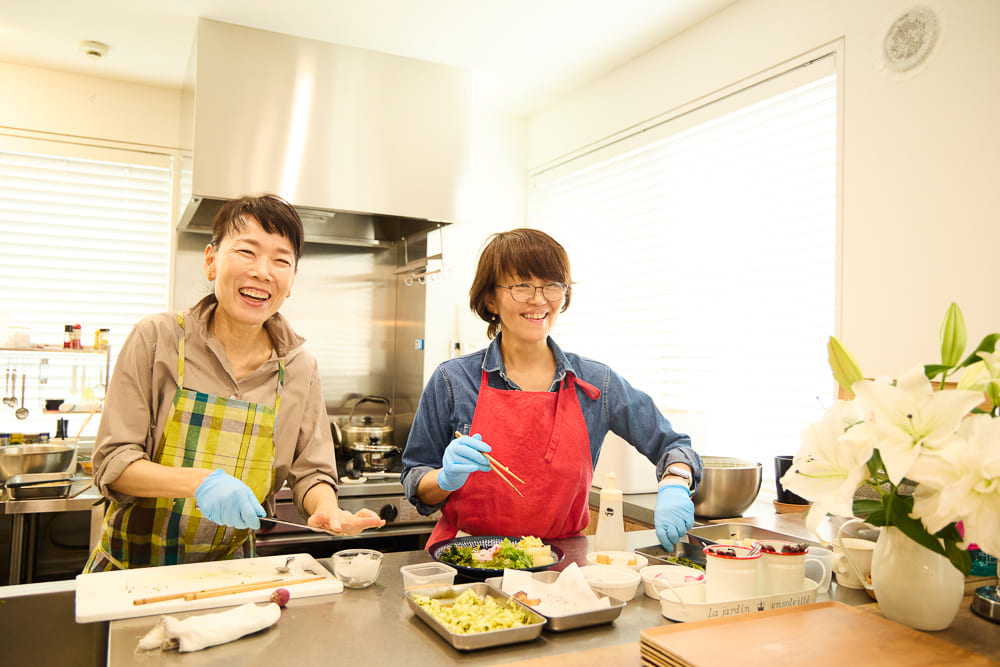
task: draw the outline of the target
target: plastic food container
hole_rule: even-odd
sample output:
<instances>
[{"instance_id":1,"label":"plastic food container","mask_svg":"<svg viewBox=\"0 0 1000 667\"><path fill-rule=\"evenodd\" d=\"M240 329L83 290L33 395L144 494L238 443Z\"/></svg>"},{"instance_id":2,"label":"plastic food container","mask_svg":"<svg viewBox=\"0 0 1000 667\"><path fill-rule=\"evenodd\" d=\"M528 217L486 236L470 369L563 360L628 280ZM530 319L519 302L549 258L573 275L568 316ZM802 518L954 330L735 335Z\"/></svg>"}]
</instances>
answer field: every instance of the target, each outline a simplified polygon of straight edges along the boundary
<instances>
[{"instance_id":1,"label":"plastic food container","mask_svg":"<svg viewBox=\"0 0 1000 667\"><path fill-rule=\"evenodd\" d=\"M381 570L383 558L383 553L370 549L347 549L333 554L332 559L334 575L348 588L364 588L374 584Z\"/></svg>"},{"instance_id":2,"label":"plastic food container","mask_svg":"<svg viewBox=\"0 0 1000 667\"><path fill-rule=\"evenodd\" d=\"M638 572L649 564L648 560L645 556L633 552L621 551L595 551L587 554L586 558L588 565L600 565L630 568Z\"/></svg>"},{"instance_id":3,"label":"plastic food container","mask_svg":"<svg viewBox=\"0 0 1000 667\"><path fill-rule=\"evenodd\" d=\"M453 585L457 570L449 565L436 563L423 563L407 565L400 568L405 590L432 587L448 586Z\"/></svg>"},{"instance_id":4,"label":"plastic food container","mask_svg":"<svg viewBox=\"0 0 1000 667\"><path fill-rule=\"evenodd\" d=\"M629 568L604 565L592 565L579 568L581 573L593 590L611 598L627 602L634 598L641 582L641 577L638 571Z\"/></svg>"}]
</instances>

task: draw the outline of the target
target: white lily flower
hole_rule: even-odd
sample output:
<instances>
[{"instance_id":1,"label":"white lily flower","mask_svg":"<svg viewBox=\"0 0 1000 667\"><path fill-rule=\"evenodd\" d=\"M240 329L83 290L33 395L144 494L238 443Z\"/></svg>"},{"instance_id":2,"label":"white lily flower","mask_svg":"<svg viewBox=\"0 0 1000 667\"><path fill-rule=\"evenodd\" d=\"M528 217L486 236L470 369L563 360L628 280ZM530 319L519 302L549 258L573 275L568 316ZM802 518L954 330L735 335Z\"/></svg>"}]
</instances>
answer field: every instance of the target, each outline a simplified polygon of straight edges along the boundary
<instances>
[{"instance_id":1,"label":"white lily flower","mask_svg":"<svg viewBox=\"0 0 1000 667\"><path fill-rule=\"evenodd\" d=\"M1000 555L1000 446L1000 422L987 415L973 415L962 421L956 441L951 446L933 455L921 456L908 476L919 483L914 494L914 516L921 519L929 532L934 533L953 522L963 521L966 542L977 543L984 552Z\"/></svg>"},{"instance_id":2,"label":"white lily flower","mask_svg":"<svg viewBox=\"0 0 1000 667\"><path fill-rule=\"evenodd\" d=\"M795 457L791 469L780 479L783 487L814 503L806 517L807 526L815 533L827 513L839 516L853 516L853 494L868 474L866 463L873 453L873 443L863 438L846 437L846 433L863 421L863 414L855 403L837 400L825 413L821 421L807 426L802 433L803 447Z\"/></svg>"},{"instance_id":3,"label":"white lily flower","mask_svg":"<svg viewBox=\"0 0 1000 667\"><path fill-rule=\"evenodd\" d=\"M946 448L954 439L956 430L963 417L982 401L981 393L961 390L934 392L921 367L917 366L901 376L894 387L885 377L875 381L863 380L851 386L858 399L870 411L871 419L856 428L864 433L864 438L877 442L879 451L890 481L898 486L923 451L935 452Z\"/></svg>"}]
</instances>

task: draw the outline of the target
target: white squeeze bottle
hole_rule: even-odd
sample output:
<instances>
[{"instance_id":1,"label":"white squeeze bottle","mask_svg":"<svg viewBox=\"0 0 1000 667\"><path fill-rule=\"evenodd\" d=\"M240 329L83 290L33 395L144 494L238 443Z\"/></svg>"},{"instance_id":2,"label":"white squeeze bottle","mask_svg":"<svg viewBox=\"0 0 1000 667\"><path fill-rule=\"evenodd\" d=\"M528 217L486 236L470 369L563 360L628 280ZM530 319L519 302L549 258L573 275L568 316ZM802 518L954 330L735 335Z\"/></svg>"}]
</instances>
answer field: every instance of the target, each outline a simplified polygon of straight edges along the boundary
<instances>
[{"instance_id":1,"label":"white squeeze bottle","mask_svg":"<svg viewBox=\"0 0 1000 667\"><path fill-rule=\"evenodd\" d=\"M625 551L625 533L624 529L622 501L623 494L621 490L614 488L615 473L611 472L606 475L605 482L600 493L600 504L597 527L595 534L595 551Z\"/></svg>"}]
</instances>

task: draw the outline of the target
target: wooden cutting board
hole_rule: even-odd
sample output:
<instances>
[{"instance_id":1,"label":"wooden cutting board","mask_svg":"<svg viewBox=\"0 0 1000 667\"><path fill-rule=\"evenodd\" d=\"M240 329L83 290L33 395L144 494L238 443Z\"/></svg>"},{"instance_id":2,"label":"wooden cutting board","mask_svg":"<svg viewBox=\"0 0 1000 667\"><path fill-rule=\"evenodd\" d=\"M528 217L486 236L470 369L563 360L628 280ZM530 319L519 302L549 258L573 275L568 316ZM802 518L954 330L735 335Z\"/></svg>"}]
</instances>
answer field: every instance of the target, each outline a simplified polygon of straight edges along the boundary
<instances>
[{"instance_id":1,"label":"wooden cutting board","mask_svg":"<svg viewBox=\"0 0 1000 667\"><path fill-rule=\"evenodd\" d=\"M646 629L641 631L640 647L644 665L679 667L731 667L736 663L749 662L774 667L787 665L817 667L842 667L846 665L904 665L908 667L952 665L996 665L994 661L937 638L933 634L917 631L874 614L836 601L829 601L788 608Z\"/></svg>"},{"instance_id":2,"label":"wooden cutting board","mask_svg":"<svg viewBox=\"0 0 1000 667\"><path fill-rule=\"evenodd\" d=\"M121 619L219 607L235 606L249 602L266 602L275 588L287 588L292 598L334 594L343 592L343 584L309 554L296 554L287 574L278 573L276 568L286 562L286 555L187 564L83 574L76 576L76 621L80 623ZM139 605L133 604L136 599L280 579L260 590L190 600L176 599ZM289 585L281 581L311 578L321 576L321 580Z\"/></svg>"}]
</instances>

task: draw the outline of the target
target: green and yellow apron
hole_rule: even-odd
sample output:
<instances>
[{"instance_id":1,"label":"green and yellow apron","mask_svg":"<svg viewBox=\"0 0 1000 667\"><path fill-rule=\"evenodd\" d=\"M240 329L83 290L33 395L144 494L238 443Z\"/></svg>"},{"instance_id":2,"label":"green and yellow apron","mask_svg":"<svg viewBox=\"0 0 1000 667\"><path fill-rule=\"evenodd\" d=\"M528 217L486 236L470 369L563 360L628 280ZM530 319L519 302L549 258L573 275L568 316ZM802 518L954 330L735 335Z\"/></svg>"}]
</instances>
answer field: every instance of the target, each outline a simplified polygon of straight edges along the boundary
<instances>
[{"instance_id":1,"label":"green and yellow apron","mask_svg":"<svg viewBox=\"0 0 1000 667\"><path fill-rule=\"evenodd\" d=\"M165 429L152 458L153 462L171 467L195 467L213 470L219 468L247 484L261 504L274 491L274 427L284 382L285 369L282 361L278 361L278 380L274 406L226 398L184 388L184 321L178 313L181 336L178 348L178 385ZM196 506L195 497L185 498L136 498L129 504L110 503L103 523L101 540L90 557L83 572L92 572L225 559L253 555L252 531L220 525L205 519Z\"/></svg>"}]
</instances>

